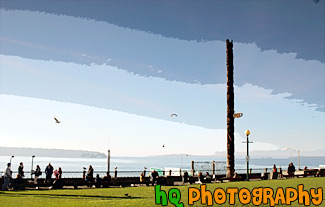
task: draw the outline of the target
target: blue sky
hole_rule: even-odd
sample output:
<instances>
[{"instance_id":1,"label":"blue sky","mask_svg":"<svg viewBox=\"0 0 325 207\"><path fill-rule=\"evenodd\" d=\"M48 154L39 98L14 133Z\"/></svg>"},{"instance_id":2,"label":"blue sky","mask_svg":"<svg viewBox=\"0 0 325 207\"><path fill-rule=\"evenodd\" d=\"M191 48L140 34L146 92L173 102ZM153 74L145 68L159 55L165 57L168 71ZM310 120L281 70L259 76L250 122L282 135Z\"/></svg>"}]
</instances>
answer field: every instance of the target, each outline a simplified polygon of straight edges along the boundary
<instances>
[{"instance_id":1,"label":"blue sky","mask_svg":"<svg viewBox=\"0 0 325 207\"><path fill-rule=\"evenodd\" d=\"M252 151L264 151L266 155L286 147L294 148L310 154L325 150L325 121L324 112L325 90L324 49L324 2L298 1L287 11L289 4L278 1L271 6L265 1L248 1L244 4L237 1L204 1L198 5L198 1L168 1L151 3L147 1L130 2L104 1L86 2L68 1L63 9L61 1L31 1L26 5L21 1L1 1L0 20L0 135L3 146L36 147L93 150L105 152L109 147L115 155L136 156L183 153L201 155L209 155L226 151L226 65L225 38L234 39L235 91L235 111L244 113L243 117L235 120L236 152L244 152L246 148L241 142L245 139L244 130L251 129ZM236 14L232 18L225 12L231 5ZM54 124L54 116L61 120L61 124ZM169 117L174 112L179 117Z\"/></svg>"}]
</instances>

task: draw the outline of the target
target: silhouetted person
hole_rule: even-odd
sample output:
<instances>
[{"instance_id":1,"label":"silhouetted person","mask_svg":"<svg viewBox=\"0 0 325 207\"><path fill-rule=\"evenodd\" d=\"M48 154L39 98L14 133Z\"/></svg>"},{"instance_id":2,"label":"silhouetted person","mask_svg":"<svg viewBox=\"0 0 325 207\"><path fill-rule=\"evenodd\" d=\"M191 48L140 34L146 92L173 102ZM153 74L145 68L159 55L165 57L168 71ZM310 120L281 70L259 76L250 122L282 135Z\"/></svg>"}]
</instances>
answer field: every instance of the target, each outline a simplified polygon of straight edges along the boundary
<instances>
[{"instance_id":1,"label":"silhouetted person","mask_svg":"<svg viewBox=\"0 0 325 207\"><path fill-rule=\"evenodd\" d=\"M52 165L49 163L47 167L45 169L46 178L46 182L50 182L51 181L51 177L53 173L53 169L54 170Z\"/></svg>"},{"instance_id":2,"label":"silhouetted person","mask_svg":"<svg viewBox=\"0 0 325 207\"><path fill-rule=\"evenodd\" d=\"M86 169L87 168L83 167L83 171L81 172L83 172L82 177L83 180L86 180Z\"/></svg>"},{"instance_id":3,"label":"silhouetted person","mask_svg":"<svg viewBox=\"0 0 325 207\"><path fill-rule=\"evenodd\" d=\"M239 178L239 177L236 171L235 170L233 177L235 179Z\"/></svg>"},{"instance_id":4,"label":"silhouetted person","mask_svg":"<svg viewBox=\"0 0 325 207\"><path fill-rule=\"evenodd\" d=\"M294 175L295 171L295 165L294 167L293 163L291 163L292 167L292 175Z\"/></svg>"},{"instance_id":5,"label":"silhouetted person","mask_svg":"<svg viewBox=\"0 0 325 207\"><path fill-rule=\"evenodd\" d=\"M23 167L24 169L23 162L21 162L18 168L18 172L17 177L18 178L20 179L24 177L24 174Z\"/></svg>"},{"instance_id":6,"label":"silhouetted person","mask_svg":"<svg viewBox=\"0 0 325 207\"><path fill-rule=\"evenodd\" d=\"M35 174L35 176L34 183L37 184L37 180L40 175L42 175L41 169L38 164L36 167Z\"/></svg>"},{"instance_id":7,"label":"silhouetted person","mask_svg":"<svg viewBox=\"0 0 325 207\"><path fill-rule=\"evenodd\" d=\"M294 176L295 171L295 167L292 162L291 162L288 167L288 175L290 176Z\"/></svg>"},{"instance_id":8,"label":"silhouetted person","mask_svg":"<svg viewBox=\"0 0 325 207\"><path fill-rule=\"evenodd\" d=\"M278 176L276 164L275 166L275 163L272 169L272 174L273 172L272 179L277 179Z\"/></svg>"},{"instance_id":9,"label":"silhouetted person","mask_svg":"<svg viewBox=\"0 0 325 207\"><path fill-rule=\"evenodd\" d=\"M155 170L151 173L152 179L152 185L158 184L159 179L159 175L157 171Z\"/></svg>"},{"instance_id":10,"label":"silhouetted person","mask_svg":"<svg viewBox=\"0 0 325 207\"><path fill-rule=\"evenodd\" d=\"M98 173L96 176L95 182L95 186L96 188L100 188L102 183L102 179L100 177Z\"/></svg>"},{"instance_id":11,"label":"silhouetted person","mask_svg":"<svg viewBox=\"0 0 325 207\"><path fill-rule=\"evenodd\" d=\"M11 163L8 163L6 168L3 172L2 176L4 179L4 181L2 187L2 191L4 191L9 189L10 181L12 178L12 172L10 166L11 168Z\"/></svg>"},{"instance_id":12,"label":"silhouetted person","mask_svg":"<svg viewBox=\"0 0 325 207\"><path fill-rule=\"evenodd\" d=\"M58 170L58 179L61 179L62 177L62 172L63 174L61 167L59 167Z\"/></svg>"},{"instance_id":13,"label":"silhouetted person","mask_svg":"<svg viewBox=\"0 0 325 207\"><path fill-rule=\"evenodd\" d=\"M92 183L93 181L93 174L94 170L92 166L90 165L88 170L87 173L86 178L88 183ZM89 184L88 187L91 187L91 184Z\"/></svg>"},{"instance_id":14,"label":"silhouetted person","mask_svg":"<svg viewBox=\"0 0 325 207\"><path fill-rule=\"evenodd\" d=\"M211 179L211 177L207 171L204 179L207 180Z\"/></svg>"},{"instance_id":15,"label":"silhouetted person","mask_svg":"<svg viewBox=\"0 0 325 207\"><path fill-rule=\"evenodd\" d=\"M184 172L183 177L183 183L187 183L189 181L189 177L188 172Z\"/></svg>"},{"instance_id":16,"label":"silhouetted person","mask_svg":"<svg viewBox=\"0 0 325 207\"><path fill-rule=\"evenodd\" d=\"M103 187L108 187L109 183L110 185L111 179L111 175L110 177L109 172L106 172L106 174L103 178Z\"/></svg>"}]
</instances>

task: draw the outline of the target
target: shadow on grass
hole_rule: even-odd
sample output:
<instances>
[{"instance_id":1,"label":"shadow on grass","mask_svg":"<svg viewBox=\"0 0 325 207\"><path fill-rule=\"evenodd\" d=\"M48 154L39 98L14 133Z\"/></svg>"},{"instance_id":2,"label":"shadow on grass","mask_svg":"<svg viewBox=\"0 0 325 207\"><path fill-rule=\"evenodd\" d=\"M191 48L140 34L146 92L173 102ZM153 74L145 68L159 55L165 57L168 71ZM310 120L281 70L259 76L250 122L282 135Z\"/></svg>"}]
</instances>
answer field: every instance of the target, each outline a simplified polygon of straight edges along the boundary
<instances>
[{"instance_id":1,"label":"shadow on grass","mask_svg":"<svg viewBox=\"0 0 325 207\"><path fill-rule=\"evenodd\" d=\"M84 199L88 198L95 199L107 200L118 199L142 199L142 197L138 197L128 196L129 197L123 196L110 196L92 195L73 195L55 194L37 194L19 193L16 193L12 194L5 194L5 196L10 197L20 197L25 196L23 197L32 196L46 198L55 198L74 199Z\"/></svg>"}]
</instances>

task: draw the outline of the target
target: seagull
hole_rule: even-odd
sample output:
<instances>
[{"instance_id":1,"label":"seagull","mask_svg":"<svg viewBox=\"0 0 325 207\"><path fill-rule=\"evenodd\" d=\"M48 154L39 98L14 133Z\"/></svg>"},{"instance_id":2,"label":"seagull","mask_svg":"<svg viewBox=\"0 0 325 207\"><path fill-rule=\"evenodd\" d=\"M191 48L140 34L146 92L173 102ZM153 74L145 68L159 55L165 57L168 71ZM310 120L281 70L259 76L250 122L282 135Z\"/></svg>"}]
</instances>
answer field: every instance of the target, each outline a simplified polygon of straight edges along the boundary
<instances>
[{"instance_id":1,"label":"seagull","mask_svg":"<svg viewBox=\"0 0 325 207\"><path fill-rule=\"evenodd\" d=\"M56 122L57 123L59 124L60 122L55 116L54 119Z\"/></svg>"},{"instance_id":2,"label":"seagull","mask_svg":"<svg viewBox=\"0 0 325 207\"><path fill-rule=\"evenodd\" d=\"M171 114L171 117L175 116L178 117L177 114L173 113L175 114Z\"/></svg>"}]
</instances>

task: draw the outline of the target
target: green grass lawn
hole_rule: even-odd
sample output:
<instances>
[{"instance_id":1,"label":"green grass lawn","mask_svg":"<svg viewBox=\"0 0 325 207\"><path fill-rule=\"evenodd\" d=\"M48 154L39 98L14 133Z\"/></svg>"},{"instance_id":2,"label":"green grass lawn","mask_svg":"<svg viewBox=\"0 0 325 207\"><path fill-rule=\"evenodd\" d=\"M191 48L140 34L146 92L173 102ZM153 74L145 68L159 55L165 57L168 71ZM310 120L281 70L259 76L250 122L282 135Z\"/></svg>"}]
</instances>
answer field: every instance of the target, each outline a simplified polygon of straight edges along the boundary
<instances>
[{"instance_id":1,"label":"green grass lawn","mask_svg":"<svg viewBox=\"0 0 325 207\"><path fill-rule=\"evenodd\" d=\"M0 191L0 206L12 207L30 206L34 207L43 206L49 207L54 206L58 207L65 206L77 207L84 206L142 206L162 206L155 204L155 191L154 187L151 186L147 187L138 187L116 188L86 189L45 190L8 191L4 192ZM207 189L213 192L217 188L221 188L225 189L234 187L240 189L245 187L250 190L260 187L269 187L275 190L279 187L285 188L290 187L296 188L300 184L304 184L304 189L310 192L310 188L323 188L325 184L325 178L301 178L297 179L270 180L264 181L236 182L227 183L207 184ZM184 204L184 206L188 206L188 188L193 187L200 188L200 185L191 185L189 186L179 186L169 187L162 186L161 189L167 191L172 188L178 188L181 193L181 200ZM242 206L239 201L237 193L235 199L235 206ZM215 202L213 206L229 206L229 195L226 202L224 205L217 205ZM323 189L322 189L323 197L322 196L323 201L320 206L325 206ZM200 199L199 201L192 206L202 206ZM294 201L291 206L299 206L298 201ZM129 197L124 196L127 192L131 196ZM169 201L168 206L174 206ZM251 203L246 206L253 206L253 204ZM262 206L269 206L269 204L261 205ZM311 202L310 206L314 206ZM276 205L279 206L286 206L284 205Z\"/></svg>"}]
</instances>

